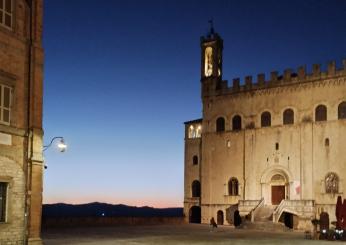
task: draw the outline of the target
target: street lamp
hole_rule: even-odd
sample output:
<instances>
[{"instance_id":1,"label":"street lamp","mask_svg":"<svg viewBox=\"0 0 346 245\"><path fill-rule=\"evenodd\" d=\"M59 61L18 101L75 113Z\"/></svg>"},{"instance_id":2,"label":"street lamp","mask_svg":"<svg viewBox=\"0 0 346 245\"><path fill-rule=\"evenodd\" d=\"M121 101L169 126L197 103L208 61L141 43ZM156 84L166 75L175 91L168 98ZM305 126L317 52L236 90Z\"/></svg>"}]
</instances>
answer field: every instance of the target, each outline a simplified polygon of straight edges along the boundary
<instances>
[{"instance_id":1,"label":"street lamp","mask_svg":"<svg viewBox=\"0 0 346 245\"><path fill-rule=\"evenodd\" d=\"M62 137L53 137L48 145L44 146L43 147L43 151L45 151L52 145L54 141L59 139L60 140L58 144L57 145L57 146L60 150L60 152L64 152L66 150L67 146L64 141L64 138ZM47 169L47 165L44 165L44 168Z\"/></svg>"},{"instance_id":2,"label":"street lamp","mask_svg":"<svg viewBox=\"0 0 346 245\"><path fill-rule=\"evenodd\" d=\"M54 141L58 139L60 140L58 144L57 145L60 150L60 152L64 152L66 150L67 146L64 141L64 138L62 137L53 137L49 144L45 146L43 146L43 151L47 150L53 143Z\"/></svg>"}]
</instances>

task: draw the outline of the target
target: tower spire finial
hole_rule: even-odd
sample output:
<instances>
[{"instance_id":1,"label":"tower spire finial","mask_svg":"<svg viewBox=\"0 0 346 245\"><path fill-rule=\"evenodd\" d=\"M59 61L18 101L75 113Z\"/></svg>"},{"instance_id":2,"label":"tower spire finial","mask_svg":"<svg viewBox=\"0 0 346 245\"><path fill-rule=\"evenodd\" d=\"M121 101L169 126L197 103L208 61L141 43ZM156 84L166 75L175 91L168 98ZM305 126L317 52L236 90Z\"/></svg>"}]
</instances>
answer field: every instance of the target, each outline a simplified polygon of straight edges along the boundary
<instances>
[{"instance_id":1,"label":"tower spire finial","mask_svg":"<svg viewBox=\"0 0 346 245\"><path fill-rule=\"evenodd\" d=\"M208 23L210 24L210 34L214 34L213 18L212 17L209 21L208 19Z\"/></svg>"}]
</instances>

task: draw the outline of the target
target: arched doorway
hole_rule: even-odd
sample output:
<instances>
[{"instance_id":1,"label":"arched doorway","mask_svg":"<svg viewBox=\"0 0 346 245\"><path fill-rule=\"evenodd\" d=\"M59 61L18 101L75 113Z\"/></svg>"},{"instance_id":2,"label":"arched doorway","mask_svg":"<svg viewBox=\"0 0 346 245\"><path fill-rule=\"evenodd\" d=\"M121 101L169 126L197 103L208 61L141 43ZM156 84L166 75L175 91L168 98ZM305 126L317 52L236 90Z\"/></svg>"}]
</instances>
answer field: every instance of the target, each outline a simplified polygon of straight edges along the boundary
<instances>
[{"instance_id":1,"label":"arched doorway","mask_svg":"<svg viewBox=\"0 0 346 245\"><path fill-rule=\"evenodd\" d=\"M194 206L190 208L189 213L189 223L201 223L201 208L197 206Z\"/></svg>"},{"instance_id":2,"label":"arched doorway","mask_svg":"<svg viewBox=\"0 0 346 245\"><path fill-rule=\"evenodd\" d=\"M274 203L280 203L284 199L289 200L291 195L290 191L292 183L293 176L289 169L283 166L279 165L273 165L264 170L261 177L261 182L262 196L264 200L265 205L279 205Z\"/></svg>"},{"instance_id":3,"label":"arched doorway","mask_svg":"<svg viewBox=\"0 0 346 245\"><path fill-rule=\"evenodd\" d=\"M285 226L291 229L296 229L298 224L298 216L292 213L287 212L283 212L281 216L280 217L279 222L285 223L284 224Z\"/></svg>"},{"instance_id":4,"label":"arched doorway","mask_svg":"<svg viewBox=\"0 0 346 245\"><path fill-rule=\"evenodd\" d=\"M219 225L223 225L224 223L224 216L223 211L219 210L217 213L217 224Z\"/></svg>"},{"instance_id":5,"label":"arched doorway","mask_svg":"<svg viewBox=\"0 0 346 245\"><path fill-rule=\"evenodd\" d=\"M284 176L280 174L276 174L272 176L270 186L271 184L271 199L272 205L279 205L281 201L285 199L286 197L286 181Z\"/></svg>"}]
</instances>

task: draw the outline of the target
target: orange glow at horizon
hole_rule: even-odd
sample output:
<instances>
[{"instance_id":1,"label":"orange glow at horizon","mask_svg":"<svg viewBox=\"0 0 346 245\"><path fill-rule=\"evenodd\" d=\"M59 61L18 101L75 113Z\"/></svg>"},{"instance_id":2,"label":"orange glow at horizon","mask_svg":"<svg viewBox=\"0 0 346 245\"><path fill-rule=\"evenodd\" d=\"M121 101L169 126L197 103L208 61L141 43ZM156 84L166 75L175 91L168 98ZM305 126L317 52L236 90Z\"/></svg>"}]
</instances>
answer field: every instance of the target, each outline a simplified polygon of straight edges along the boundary
<instances>
[{"instance_id":1,"label":"orange glow at horizon","mask_svg":"<svg viewBox=\"0 0 346 245\"><path fill-rule=\"evenodd\" d=\"M97 200L89 198L77 198L79 199L71 198L67 198L63 199L59 198L49 198L49 200L43 200L43 204L53 204L58 203L75 204L83 204L95 202L105 203L117 205L117 204L121 204L129 206L135 206L140 207L147 206L156 208L160 208L183 207L183 203L182 201L174 200L142 200L126 199L128 200L122 199L124 200L97 199Z\"/></svg>"}]
</instances>

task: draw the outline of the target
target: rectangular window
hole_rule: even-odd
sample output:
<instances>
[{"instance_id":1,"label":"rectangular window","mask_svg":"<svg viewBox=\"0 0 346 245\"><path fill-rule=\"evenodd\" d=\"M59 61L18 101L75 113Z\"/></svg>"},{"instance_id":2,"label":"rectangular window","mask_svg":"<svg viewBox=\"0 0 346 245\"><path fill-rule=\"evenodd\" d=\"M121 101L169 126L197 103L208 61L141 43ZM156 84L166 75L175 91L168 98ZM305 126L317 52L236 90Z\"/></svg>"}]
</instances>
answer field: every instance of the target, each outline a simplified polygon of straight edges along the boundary
<instances>
[{"instance_id":1,"label":"rectangular window","mask_svg":"<svg viewBox=\"0 0 346 245\"><path fill-rule=\"evenodd\" d=\"M10 29L12 29L13 15L13 0L0 0L0 24Z\"/></svg>"},{"instance_id":2,"label":"rectangular window","mask_svg":"<svg viewBox=\"0 0 346 245\"><path fill-rule=\"evenodd\" d=\"M0 222L6 222L6 212L7 194L7 183L1 182L0 183Z\"/></svg>"},{"instance_id":3,"label":"rectangular window","mask_svg":"<svg viewBox=\"0 0 346 245\"><path fill-rule=\"evenodd\" d=\"M11 107L12 88L4 85L0 85L0 123L6 124L10 125Z\"/></svg>"}]
</instances>

